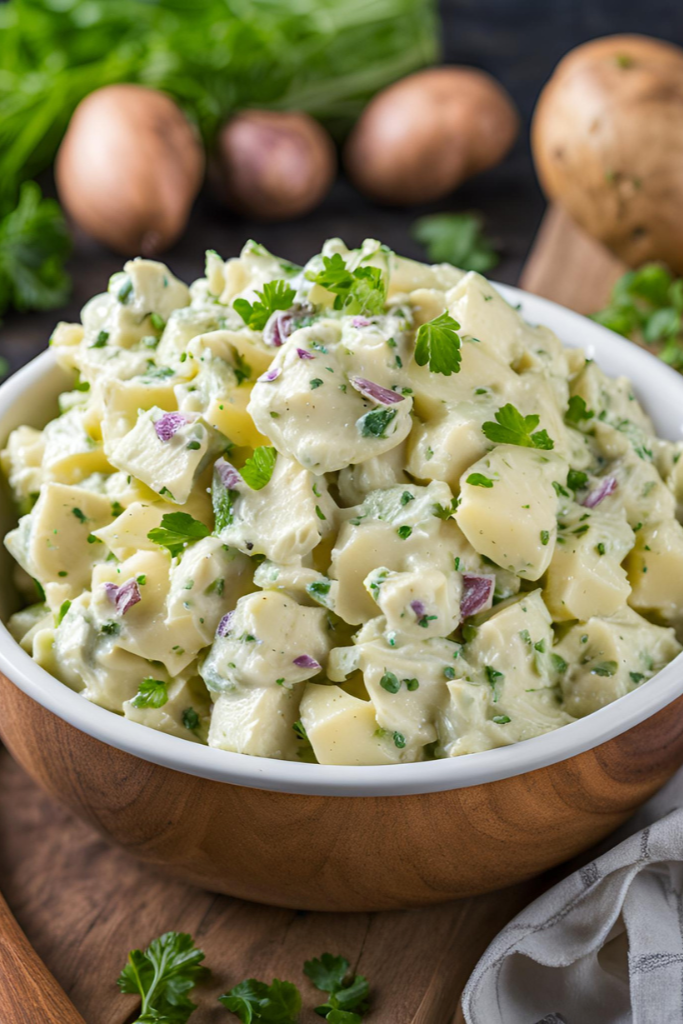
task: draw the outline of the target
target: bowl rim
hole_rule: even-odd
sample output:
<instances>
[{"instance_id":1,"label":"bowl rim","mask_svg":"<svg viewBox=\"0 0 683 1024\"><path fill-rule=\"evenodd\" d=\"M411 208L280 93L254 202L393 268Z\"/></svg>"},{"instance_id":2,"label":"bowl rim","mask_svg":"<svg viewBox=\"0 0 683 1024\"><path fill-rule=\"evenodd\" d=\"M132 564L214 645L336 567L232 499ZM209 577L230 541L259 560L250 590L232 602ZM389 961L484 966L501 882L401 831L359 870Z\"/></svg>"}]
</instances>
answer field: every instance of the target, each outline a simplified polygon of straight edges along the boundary
<instances>
[{"instance_id":1,"label":"bowl rim","mask_svg":"<svg viewBox=\"0 0 683 1024\"><path fill-rule=\"evenodd\" d=\"M157 731L126 719L81 697L34 662L0 622L0 670L30 698L79 730L107 744L149 762L195 776L241 786L293 794L368 797L410 795L451 790L498 781L564 761L608 741L650 717L683 694L683 653L639 688L582 719L546 734L491 750L427 762L377 766L343 766L290 762L220 750ZM590 320L551 301L510 286L491 282L511 304L521 303L521 312L529 319L551 327L565 345L605 354L641 389L651 395L644 408L652 412L652 398L660 390L674 394L682 409L678 428L683 438L683 377L648 352ZM58 367L52 350L46 350L0 385L0 429L5 444L4 422L37 383Z\"/></svg>"}]
</instances>

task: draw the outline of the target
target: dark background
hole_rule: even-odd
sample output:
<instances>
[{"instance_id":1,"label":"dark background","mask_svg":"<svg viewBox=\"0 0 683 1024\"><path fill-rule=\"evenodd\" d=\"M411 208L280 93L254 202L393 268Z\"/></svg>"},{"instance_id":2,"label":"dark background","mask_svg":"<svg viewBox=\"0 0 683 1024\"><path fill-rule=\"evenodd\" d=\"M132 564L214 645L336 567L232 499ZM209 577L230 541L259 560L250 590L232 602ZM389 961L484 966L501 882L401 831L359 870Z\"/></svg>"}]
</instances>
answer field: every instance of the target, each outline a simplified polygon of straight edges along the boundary
<instances>
[{"instance_id":1,"label":"dark background","mask_svg":"<svg viewBox=\"0 0 683 1024\"><path fill-rule=\"evenodd\" d=\"M649 34L683 45L683 0L442 0L444 61L483 67L507 87L522 114L522 130L514 149L502 165L469 182L450 197L428 207L401 210L379 207L365 200L342 178L320 208L298 221L274 225L258 224L231 216L205 196L199 198L188 231L178 244L162 257L179 277L189 282L202 274L204 249L213 247L225 257L236 254L245 240L252 236L280 255L300 263L319 250L323 239L339 234L351 247L367 236L378 237L400 253L422 259L425 253L410 237L410 226L417 216L427 212L477 210L484 214L487 230L502 250L501 263L490 276L512 284L516 281L543 214L544 201L537 184L529 152L528 131L536 97L562 55L585 40L625 31ZM0 332L0 349L13 371L44 348L57 319L77 319L80 308L91 295L105 289L110 274L121 267L123 260L76 232L74 252L69 267L75 284L71 301L62 311L8 316ZM46 192L54 194L49 174L41 181Z\"/></svg>"}]
</instances>

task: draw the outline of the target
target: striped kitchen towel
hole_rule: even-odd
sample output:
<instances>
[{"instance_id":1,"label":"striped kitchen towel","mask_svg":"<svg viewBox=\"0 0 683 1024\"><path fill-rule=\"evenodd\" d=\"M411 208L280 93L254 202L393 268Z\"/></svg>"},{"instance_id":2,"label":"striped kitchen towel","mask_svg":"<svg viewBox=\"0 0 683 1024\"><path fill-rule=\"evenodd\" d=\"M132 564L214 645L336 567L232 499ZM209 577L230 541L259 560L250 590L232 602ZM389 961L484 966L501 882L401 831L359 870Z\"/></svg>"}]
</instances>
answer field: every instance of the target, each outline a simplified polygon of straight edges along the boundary
<instances>
[{"instance_id":1,"label":"striped kitchen towel","mask_svg":"<svg viewBox=\"0 0 683 1024\"><path fill-rule=\"evenodd\" d=\"M630 1024L683 1024L683 770L606 844L610 848L541 896L509 923L490 945L468 981L462 1000L466 1024Z\"/></svg>"}]
</instances>

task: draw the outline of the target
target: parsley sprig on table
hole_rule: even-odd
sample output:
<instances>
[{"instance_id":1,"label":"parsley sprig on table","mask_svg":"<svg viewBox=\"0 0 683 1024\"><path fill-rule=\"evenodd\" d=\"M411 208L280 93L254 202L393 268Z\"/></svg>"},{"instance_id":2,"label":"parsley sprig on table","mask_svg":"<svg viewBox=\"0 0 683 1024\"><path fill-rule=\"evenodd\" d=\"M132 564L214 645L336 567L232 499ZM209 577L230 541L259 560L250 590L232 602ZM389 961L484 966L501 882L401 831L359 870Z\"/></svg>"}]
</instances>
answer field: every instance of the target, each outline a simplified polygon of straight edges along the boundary
<instances>
[{"instance_id":1,"label":"parsley sprig on table","mask_svg":"<svg viewBox=\"0 0 683 1024\"><path fill-rule=\"evenodd\" d=\"M460 326L458 322L452 318L448 312L444 313L419 327L416 338L415 361L420 367L428 364L431 372L440 373L446 376L459 372L461 361L461 340L457 332Z\"/></svg>"},{"instance_id":2,"label":"parsley sprig on table","mask_svg":"<svg viewBox=\"0 0 683 1024\"><path fill-rule=\"evenodd\" d=\"M535 414L524 416L509 402L495 413L496 422L488 421L483 423L482 430L487 439L497 444L509 444L536 448L544 450L550 450L554 449L554 443L545 430L536 430L541 418Z\"/></svg>"},{"instance_id":3,"label":"parsley sprig on table","mask_svg":"<svg viewBox=\"0 0 683 1024\"><path fill-rule=\"evenodd\" d=\"M127 963L117 981L122 993L139 994L142 1007L133 1024L185 1024L197 1006L188 998L188 993L211 973L202 964L204 952L196 948L192 936L182 933L168 932L153 941L144 952L138 949L130 952ZM363 975L351 976L346 958L325 953L320 957L304 962L304 973L328 999L314 1010L330 1024L362 1024L362 1017L368 1010L369 984ZM302 1005L301 993L294 983L275 979L270 984L251 978L240 982L218 999L224 1008L237 1016L241 1024L298 1024Z\"/></svg>"},{"instance_id":4,"label":"parsley sprig on table","mask_svg":"<svg viewBox=\"0 0 683 1024\"><path fill-rule=\"evenodd\" d=\"M347 314L357 314L375 315L383 312L386 299L386 285L381 269L374 266L362 266L350 271L340 253L334 253L331 257L323 256L323 270L307 276L312 282L321 286L335 295L333 309L342 310Z\"/></svg>"},{"instance_id":5,"label":"parsley sprig on table","mask_svg":"<svg viewBox=\"0 0 683 1024\"><path fill-rule=\"evenodd\" d=\"M235 1014L243 1024L255 1024L259 1022L266 1024L297 1024L299 1014L302 1004L300 992L292 983L274 979L270 985L255 979L247 979L237 985L226 994L219 997L219 1002L228 1010Z\"/></svg>"},{"instance_id":6,"label":"parsley sprig on table","mask_svg":"<svg viewBox=\"0 0 683 1024\"><path fill-rule=\"evenodd\" d=\"M433 263L450 263L459 268L484 273L497 265L499 261L499 257L492 243L483 231L481 215L473 213L440 213L419 218L412 226L412 236L425 247L429 261Z\"/></svg>"},{"instance_id":7,"label":"parsley sprig on table","mask_svg":"<svg viewBox=\"0 0 683 1024\"><path fill-rule=\"evenodd\" d=\"M609 305L592 316L594 320L616 332L630 338L655 347L660 358L677 370L683 370L683 279L676 279L663 265L649 262L637 270L627 272L615 283Z\"/></svg>"},{"instance_id":8,"label":"parsley sprig on table","mask_svg":"<svg viewBox=\"0 0 683 1024\"><path fill-rule=\"evenodd\" d=\"M363 975L349 976L349 962L343 957L325 953L320 956L304 963L304 973L318 989L329 994L326 1002L316 1008L316 1013L332 1024L361 1024L362 1016L368 1009L369 984Z\"/></svg>"},{"instance_id":9,"label":"parsley sprig on table","mask_svg":"<svg viewBox=\"0 0 683 1024\"><path fill-rule=\"evenodd\" d=\"M185 1024L197 1006L187 996L197 983L209 975L209 971L201 965L205 953L195 947L193 937L184 933L168 932L151 942L146 951L136 949L129 952L128 961L118 979L119 988L124 993L138 994L141 999L141 1010L134 1024Z\"/></svg>"},{"instance_id":10,"label":"parsley sprig on table","mask_svg":"<svg viewBox=\"0 0 683 1024\"><path fill-rule=\"evenodd\" d=\"M272 313L290 309L294 301L296 293L284 280L278 280L265 283L262 290L254 289L258 300L252 303L243 298L234 299L233 307L243 319L246 325L255 330L263 330Z\"/></svg>"}]
</instances>

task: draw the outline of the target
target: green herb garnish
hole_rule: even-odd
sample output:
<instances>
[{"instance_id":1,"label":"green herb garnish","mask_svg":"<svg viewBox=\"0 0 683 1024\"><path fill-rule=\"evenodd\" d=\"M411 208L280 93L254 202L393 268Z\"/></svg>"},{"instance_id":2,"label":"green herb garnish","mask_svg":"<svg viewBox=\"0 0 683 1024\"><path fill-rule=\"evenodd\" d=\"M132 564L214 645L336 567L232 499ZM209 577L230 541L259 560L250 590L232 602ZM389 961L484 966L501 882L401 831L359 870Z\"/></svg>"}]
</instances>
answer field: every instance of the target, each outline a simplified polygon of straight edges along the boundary
<instances>
[{"instance_id":1,"label":"green herb garnish","mask_svg":"<svg viewBox=\"0 0 683 1024\"><path fill-rule=\"evenodd\" d=\"M211 532L205 524L193 518L190 514L182 512L164 513L160 526L148 531L147 538L157 545L167 548L172 557L179 555L188 544L208 536Z\"/></svg>"},{"instance_id":2,"label":"green herb garnish","mask_svg":"<svg viewBox=\"0 0 683 1024\"><path fill-rule=\"evenodd\" d=\"M135 1024L185 1024L197 1006L188 998L188 994L198 982L208 977L209 971L201 965L205 953L195 947L192 937L184 933L168 932L151 942L146 950L135 949L129 953L127 962L118 979L118 985L122 993L139 995L142 1004Z\"/></svg>"},{"instance_id":3,"label":"green herb garnish","mask_svg":"<svg viewBox=\"0 0 683 1024\"><path fill-rule=\"evenodd\" d=\"M252 490L259 490L266 486L272 477L277 457L277 452L274 447L262 446L255 449L253 455L247 459L240 472L243 479Z\"/></svg>"},{"instance_id":4,"label":"green herb garnish","mask_svg":"<svg viewBox=\"0 0 683 1024\"><path fill-rule=\"evenodd\" d=\"M483 424L482 430L487 439L497 444L509 444L546 450L554 449L554 443L545 430L536 431L541 418L535 414L524 416L509 402L495 413L496 422L488 421Z\"/></svg>"},{"instance_id":5,"label":"green herb garnish","mask_svg":"<svg viewBox=\"0 0 683 1024\"><path fill-rule=\"evenodd\" d=\"M242 298L235 299L232 306L242 318L246 325L255 330L263 330L270 316L277 311L284 311L290 309L294 301L296 293L283 279L265 283L262 290L255 289L255 293L258 297L258 301L251 303Z\"/></svg>"},{"instance_id":6,"label":"green herb garnish","mask_svg":"<svg viewBox=\"0 0 683 1024\"><path fill-rule=\"evenodd\" d=\"M158 709L168 702L167 684L163 681L149 677L142 680L139 686L138 692L132 701L133 706L139 708L151 708Z\"/></svg>"},{"instance_id":7,"label":"green herb garnish","mask_svg":"<svg viewBox=\"0 0 683 1024\"><path fill-rule=\"evenodd\" d=\"M357 425L362 437L370 437L385 438L387 428L395 418L397 414L396 409L377 409L367 413L357 421Z\"/></svg>"},{"instance_id":8,"label":"green herb garnish","mask_svg":"<svg viewBox=\"0 0 683 1024\"><path fill-rule=\"evenodd\" d=\"M567 410L565 414L565 422L572 425L577 425L584 420L591 420L594 416L594 412L587 408L585 400L581 397L576 395L570 397Z\"/></svg>"},{"instance_id":9,"label":"green herb garnish","mask_svg":"<svg viewBox=\"0 0 683 1024\"><path fill-rule=\"evenodd\" d=\"M362 266L350 271L343 258L338 252L329 257L322 256L324 270L308 275L308 279L335 294L334 309L343 311L348 314L364 314L375 315L383 312L386 299L386 285L380 268L372 266Z\"/></svg>"},{"instance_id":10,"label":"green herb garnish","mask_svg":"<svg viewBox=\"0 0 683 1024\"><path fill-rule=\"evenodd\" d=\"M488 477L480 473L471 473L466 479L466 483L474 486L478 486L488 488L492 488L495 482Z\"/></svg>"},{"instance_id":11,"label":"green herb garnish","mask_svg":"<svg viewBox=\"0 0 683 1024\"><path fill-rule=\"evenodd\" d=\"M461 340L457 332L460 327L459 323L451 317L447 311L432 320L420 326L417 332L415 350L414 354L416 363L420 366L428 365L431 372L442 374L446 376L459 372L461 361Z\"/></svg>"}]
</instances>

